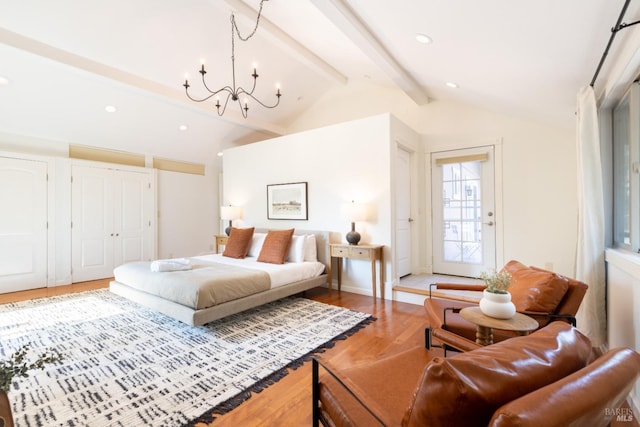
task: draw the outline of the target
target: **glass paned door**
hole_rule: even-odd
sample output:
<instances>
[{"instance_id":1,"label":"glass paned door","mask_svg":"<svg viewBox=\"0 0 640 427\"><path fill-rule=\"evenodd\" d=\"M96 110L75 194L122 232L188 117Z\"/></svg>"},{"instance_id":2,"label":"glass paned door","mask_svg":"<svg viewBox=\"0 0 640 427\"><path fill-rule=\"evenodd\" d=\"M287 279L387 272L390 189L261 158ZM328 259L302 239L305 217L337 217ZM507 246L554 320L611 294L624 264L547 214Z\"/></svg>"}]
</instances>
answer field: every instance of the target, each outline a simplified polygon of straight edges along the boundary
<instances>
[{"instance_id":1,"label":"glass paned door","mask_svg":"<svg viewBox=\"0 0 640 427\"><path fill-rule=\"evenodd\" d=\"M493 172L493 147L482 147L477 149L457 150L432 154L432 198L433 226L433 269L434 273L476 277L482 272L495 268L495 219L493 189L494 185Z\"/></svg>"}]
</instances>

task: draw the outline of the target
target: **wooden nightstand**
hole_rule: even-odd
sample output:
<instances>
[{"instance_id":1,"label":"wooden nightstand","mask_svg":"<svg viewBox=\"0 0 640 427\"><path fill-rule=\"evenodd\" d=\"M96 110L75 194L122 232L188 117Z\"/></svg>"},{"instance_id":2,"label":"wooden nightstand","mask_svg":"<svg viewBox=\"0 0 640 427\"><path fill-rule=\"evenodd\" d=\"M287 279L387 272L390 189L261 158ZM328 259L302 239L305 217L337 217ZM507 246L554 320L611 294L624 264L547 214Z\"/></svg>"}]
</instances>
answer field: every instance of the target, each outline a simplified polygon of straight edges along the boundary
<instances>
[{"instance_id":1,"label":"wooden nightstand","mask_svg":"<svg viewBox=\"0 0 640 427\"><path fill-rule=\"evenodd\" d=\"M337 265L338 290L342 289L341 288L342 258L353 259L369 260L371 264L372 286L373 297L376 298L376 276L375 265L376 259L379 263L380 289L381 298L384 299L384 274L383 245L362 244L358 245L340 244L330 244L330 253L331 257L330 266L334 258L338 258ZM329 288L331 288L331 269L329 272Z\"/></svg>"},{"instance_id":2,"label":"wooden nightstand","mask_svg":"<svg viewBox=\"0 0 640 427\"><path fill-rule=\"evenodd\" d=\"M216 243L215 244L215 252L213 253L218 253L219 247L220 246L226 246L228 240L228 236L226 235L216 235L215 238Z\"/></svg>"}]
</instances>

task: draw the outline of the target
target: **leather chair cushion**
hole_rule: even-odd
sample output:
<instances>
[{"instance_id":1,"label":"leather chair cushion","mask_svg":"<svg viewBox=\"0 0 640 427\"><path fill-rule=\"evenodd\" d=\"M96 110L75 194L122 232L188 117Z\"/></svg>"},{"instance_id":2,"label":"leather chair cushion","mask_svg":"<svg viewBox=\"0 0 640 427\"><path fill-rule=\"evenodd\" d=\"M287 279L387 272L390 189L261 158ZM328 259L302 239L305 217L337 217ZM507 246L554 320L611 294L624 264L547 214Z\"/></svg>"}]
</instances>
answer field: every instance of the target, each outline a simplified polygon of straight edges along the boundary
<instances>
[{"instance_id":1,"label":"leather chair cushion","mask_svg":"<svg viewBox=\"0 0 640 427\"><path fill-rule=\"evenodd\" d=\"M402 352L384 357L373 362L363 362L351 368L340 370L340 379L359 396L367 396L366 406L378 409L388 415L390 420L401 420L416 389L421 374L433 355L423 347L416 347ZM336 426L365 426L378 424L375 420L336 380L327 373L321 371L320 386L320 395L321 409Z\"/></svg>"},{"instance_id":2,"label":"leather chair cushion","mask_svg":"<svg viewBox=\"0 0 640 427\"><path fill-rule=\"evenodd\" d=\"M495 410L504 404L564 377L586 366L591 353L590 340L565 322L553 322L547 328L539 330L528 336L514 338L486 347L447 358L434 358L424 371L410 407L403 420L403 425L414 427L429 425L466 426L486 426Z\"/></svg>"},{"instance_id":3,"label":"leather chair cushion","mask_svg":"<svg viewBox=\"0 0 640 427\"><path fill-rule=\"evenodd\" d=\"M517 261L511 261L502 268L508 271L512 276L512 280L509 289L514 304L518 312L530 312L554 313L560 303L565 295L569 286L568 280L564 277L549 271L529 267Z\"/></svg>"}]
</instances>

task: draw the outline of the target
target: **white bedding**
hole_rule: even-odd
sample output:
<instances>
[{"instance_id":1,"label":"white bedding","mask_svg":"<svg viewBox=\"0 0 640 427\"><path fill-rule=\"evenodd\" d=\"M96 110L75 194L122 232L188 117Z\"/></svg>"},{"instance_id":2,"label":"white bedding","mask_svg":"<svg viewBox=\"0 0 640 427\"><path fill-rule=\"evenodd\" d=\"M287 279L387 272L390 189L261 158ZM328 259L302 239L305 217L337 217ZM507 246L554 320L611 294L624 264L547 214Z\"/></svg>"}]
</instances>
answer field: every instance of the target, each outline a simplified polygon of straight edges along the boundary
<instances>
[{"instance_id":1,"label":"white bedding","mask_svg":"<svg viewBox=\"0 0 640 427\"><path fill-rule=\"evenodd\" d=\"M192 258L199 259L204 261L220 263L259 270L265 272L270 276L271 282L271 288L275 288L287 284L319 276L325 270L325 265L320 262L287 262L283 264L273 264L256 261L256 257L246 257L243 259L237 259L223 256L220 254L211 254L209 255L197 256Z\"/></svg>"}]
</instances>

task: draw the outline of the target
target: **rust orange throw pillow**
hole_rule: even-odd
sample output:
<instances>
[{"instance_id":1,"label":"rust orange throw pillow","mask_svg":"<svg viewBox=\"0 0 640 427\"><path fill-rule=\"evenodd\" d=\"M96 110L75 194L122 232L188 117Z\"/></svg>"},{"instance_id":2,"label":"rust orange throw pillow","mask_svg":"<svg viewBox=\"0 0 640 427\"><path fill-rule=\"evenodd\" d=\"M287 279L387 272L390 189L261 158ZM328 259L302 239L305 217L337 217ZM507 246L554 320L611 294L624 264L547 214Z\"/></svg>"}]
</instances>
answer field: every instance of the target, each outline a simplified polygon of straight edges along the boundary
<instances>
[{"instance_id":1,"label":"rust orange throw pillow","mask_svg":"<svg viewBox=\"0 0 640 427\"><path fill-rule=\"evenodd\" d=\"M283 264L288 253L294 229L289 229L287 230L272 230L268 231L259 255L257 261L276 264Z\"/></svg>"},{"instance_id":2,"label":"rust orange throw pillow","mask_svg":"<svg viewBox=\"0 0 640 427\"><path fill-rule=\"evenodd\" d=\"M227 257L236 258L245 258L249 249L254 231L254 227L248 228L238 228L232 227L230 233L228 240L222 255Z\"/></svg>"}]
</instances>

